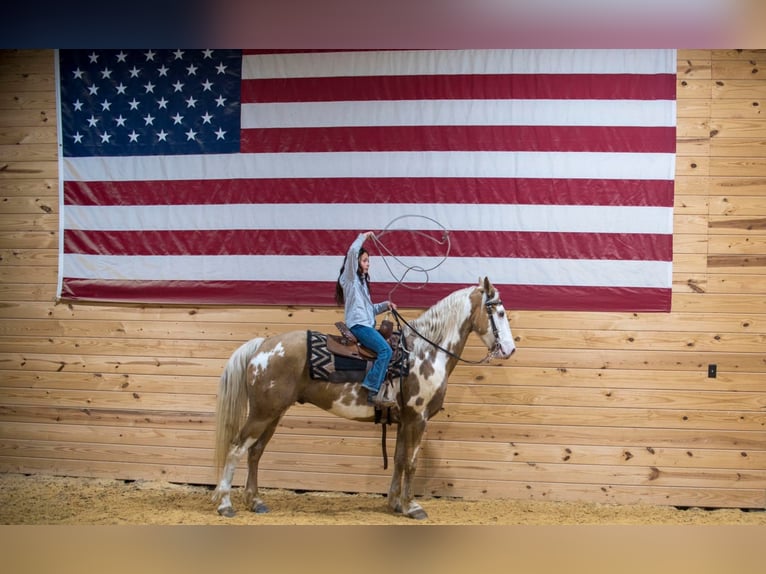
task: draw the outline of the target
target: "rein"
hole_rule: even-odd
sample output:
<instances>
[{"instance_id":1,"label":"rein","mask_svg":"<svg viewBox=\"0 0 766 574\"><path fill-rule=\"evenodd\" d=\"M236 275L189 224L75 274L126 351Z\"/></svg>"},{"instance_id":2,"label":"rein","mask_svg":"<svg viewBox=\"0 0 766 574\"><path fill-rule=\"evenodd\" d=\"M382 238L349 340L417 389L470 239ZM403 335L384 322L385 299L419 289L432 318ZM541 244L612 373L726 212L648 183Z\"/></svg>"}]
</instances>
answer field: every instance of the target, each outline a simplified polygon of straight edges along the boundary
<instances>
[{"instance_id":1,"label":"rein","mask_svg":"<svg viewBox=\"0 0 766 574\"><path fill-rule=\"evenodd\" d=\"M400 315L396 309L391 309L394 316L408 327L416 335L431 345L445 353L449 356L459 361L470 364L484 364L496 356L500 348L500 344L498 339L499 333L491 309L494 305L502 304L502 301L498 300L496 301L488 301L484 303L485 307L487 311L495 341L492 348L483 359L477 361L465 359L443 347L420 333Z\"/></svg>"}]
</instances>

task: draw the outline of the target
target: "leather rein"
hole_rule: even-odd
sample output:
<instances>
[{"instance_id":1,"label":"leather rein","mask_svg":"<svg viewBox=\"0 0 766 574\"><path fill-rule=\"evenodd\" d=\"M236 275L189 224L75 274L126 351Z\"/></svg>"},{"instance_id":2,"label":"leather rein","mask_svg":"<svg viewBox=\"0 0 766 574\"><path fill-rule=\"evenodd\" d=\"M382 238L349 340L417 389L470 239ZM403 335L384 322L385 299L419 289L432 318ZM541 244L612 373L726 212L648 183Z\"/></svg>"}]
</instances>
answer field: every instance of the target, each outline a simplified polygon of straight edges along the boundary
<instances>
[{"instance_id":1,"label":"leather rein","mask_svg":"<svg viewBox=\"0 0 766 574\"><path fill-rule=\"evenodd\" d=\"M502 304L502 300L487 300L484 304L490 323L493 335L495 340L492 348L484 358L480 360L471 360L465 359L443 347L423 335L410 324L394 309L391 310L397 320L402 322L416 335L431 345L445 353L449 356L459 361L470 364L482 364L487 362L498 355L500 350L499 333L493 314L493 308Z\"/></svg>"}]
</instances>

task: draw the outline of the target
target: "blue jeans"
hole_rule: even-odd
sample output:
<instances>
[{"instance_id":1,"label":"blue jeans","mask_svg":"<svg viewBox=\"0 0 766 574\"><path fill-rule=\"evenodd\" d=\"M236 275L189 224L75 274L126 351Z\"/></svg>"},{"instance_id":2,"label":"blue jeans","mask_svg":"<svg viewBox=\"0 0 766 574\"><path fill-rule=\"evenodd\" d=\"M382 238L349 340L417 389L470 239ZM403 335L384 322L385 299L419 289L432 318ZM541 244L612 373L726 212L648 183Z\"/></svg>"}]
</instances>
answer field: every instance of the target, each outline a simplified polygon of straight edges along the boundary
<instances>
[{"instance_id":1,"label":"blue jeans","mask_svg":"<svg viewBox=\"0 0 766 574\"><path fill-rule=\"evenodd\" d=\"M374 393L377 393L383 382L392 353L391 347L375 328L360 325L356 325L350 328L351 331L362 345L375 352L377 355L372 367L367 373L363 382L362 386Z\"/></svg>"}]
</instances>

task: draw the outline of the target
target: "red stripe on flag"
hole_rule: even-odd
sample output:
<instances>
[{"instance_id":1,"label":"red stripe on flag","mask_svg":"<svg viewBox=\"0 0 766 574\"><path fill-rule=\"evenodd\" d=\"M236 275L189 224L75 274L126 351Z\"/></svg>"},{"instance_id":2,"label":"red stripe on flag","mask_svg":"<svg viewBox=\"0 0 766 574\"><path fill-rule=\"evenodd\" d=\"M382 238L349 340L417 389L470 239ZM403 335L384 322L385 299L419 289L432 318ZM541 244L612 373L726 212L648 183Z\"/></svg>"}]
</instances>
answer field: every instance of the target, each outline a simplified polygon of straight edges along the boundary
<instances>
[{"instance_id":1,"label":"red stripe on flag","mask_svg":"<svg viewBox=\"0 0 766 574\"><path fill-rule=\"evenodd\" d=\"M332 230L230 230L148 231L88 231L67 229L64 233L64 253L143 256L156 255L285 255L343 255L353 232ZM634 260L668 261L672 260L672 236L659 234L634 234L472 231L451 231L449 235L449 255L453 257L477 257ZM368 248L372 255L418 256L439 257L447 254L447 243L439 232L426 232L433 240L412 235L410 231L391 231L378 235L382 247L369 243Z\"/></svg>"},{"instance_id":2,"label":"red stripe on flag","mask_svg":"<svg viewBox=\"0 0 766 574\"><path fill-rule=\"evenodd\" d=\"M588 205L652 206L673 207L673 180L636 180L465 178L297 178L280 179L221 180L119 181L108 182L90 181L64 181L64 204L90 206L254 204L263 203L358 203L369 204L397 202L402 203L497 204Z\"/></svg>"},{"instance_id":3,"label":"red stripe on flag","mask_svg":"<svg viewBox=\"0 0 766 574\"><path fill-rule=\"evenodd\" d=\"M550 126L458 126L388 126L243 129L241 133L241 152L246 153L334 152L361 151L493 151L572 152L653 153L675 153L675 127Z\"/></svg>"},{"instance_id":4,"label":"red stripe on flag","mask_svg":"<svg viewBox=\"0 0 766 574\"><path fill-rule=\"evenodd\" d=\"M472 99L528 99L645 100L676 99L676 77L672 74L443 74L432 75L285 78L244 79L241 88L241 103L336 101L427 100Z\"/></svg>"},{"instance_id":5,"label":"red stripe on flag","mask_svg":"<svg viewBox=\"0 0 766 574\"><path fill-rule=\"evenodd\" d=\"M110 301L168 304L198 304L202 301L214 301L218 304L239 305L303 305L334 306L334 282L290 282L290 290L285 290L285 282L231 281L131 281L64 278L61 297L74 300L103 300L104 291L110 293ZM671 289L647 288L623 288L520 285L496 285L507 309L521 310L602 311L625 312L656 312L670 309ZM395 284L377 283L373 285L373 299L407 300L407 305L413 307L429 307L459 288L471 285L429 284L419 289L394 289Z\"/></svg>"}]
</instances>

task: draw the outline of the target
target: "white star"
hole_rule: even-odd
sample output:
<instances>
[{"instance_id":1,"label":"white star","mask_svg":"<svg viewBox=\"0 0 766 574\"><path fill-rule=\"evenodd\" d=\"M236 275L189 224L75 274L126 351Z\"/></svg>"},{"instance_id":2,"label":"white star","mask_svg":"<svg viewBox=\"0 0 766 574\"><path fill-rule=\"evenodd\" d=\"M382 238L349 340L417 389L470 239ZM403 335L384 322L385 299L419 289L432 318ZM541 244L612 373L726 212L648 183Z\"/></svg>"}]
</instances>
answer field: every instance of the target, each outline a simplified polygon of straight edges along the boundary
<instances>
[{"instance_id":1,"label":"white star","mask_svg":"<svg viewBox=\"0 0 766 574\"><path fill-rule=\"evenodd\" d=\"M148 83L144 85L144 87L146 91L146 93L153 93L154 91L155 86L153 83L149 82Z\"/></svg>"},{"instance_id":2,"label":"white star","mask_svg":"<svg viewBox=\"0 0 766 574\"><path fill-rule=\"evenodd\" d=\"M221 96L220 96L215 100L216 102L216 106L219 107L224 107L226 98L224 98Z\"/></svg>"},{"instance_id":3,"label":"white star","mask_svg":"<svg viewBox=\"0 0 766 574\"><path fill-rule=\"evenodd\" d=\"M163 96L161 99L157 101L158 107L160 109L167 109L168 100L166 100Z\"/></svg>"},{"instance_id":4,"label":"white star","mask_svg":"<svg viewBox=\"0 0 766 574\"><path fill-rule=\"evenodd\" d=\"M216 136L216 139L224 139L226 132L219 127L219 129L215 132L214 132Z\"/></svg>"},{"instance_id":5,"label":"white star","mask_svg":"<svg viewBox=\"0 0 766 574\"><path fill-rule=\"evenodd\" d=\"M202 84L203 90L204 91L211 91L214 84L208 80L206 79L204 83Z\"/></svg>"},{"instance_id":6,"label":"white star","mask_svg":"<svg viewBox=\"0 0 766 574\"><path fill-rule=\"evenodd\" d=\"M87 119L87 121L90 127L96 127L97 124L99 120L92 115L91 116L91 117Z\"/></svg>"},{"instance_id":7,"label":"white star","mask_svg":"<svg viewBox=\"0 0 766 574\"><path fill-rule=\"evenodd\" d=\"M116 119L115 117L115 121L118 127L119 126L123 127L125 126L126 118L125 118L120 114Z\"/></svg>"},{"instance_id":8,"label":"white star","mask_svg":"<svg viewBox=\"0 0 766 574\"><path fill-rule=\"evenodd\" d=\"M183 55L184 55L184 51L177 49L174 53L175 59L182 59Z\"/></svg>"},{"instance_id":9,"label":"white star","mask_svg":"<svg viewBox=\"0 0 766 574\"><path fill-rule=\"evenodd\" d=\"M203 123L210 123L214 116L210 115L207 111L202 117Z\"/></svg>"},{"instance_id":10,"label":"white star","mask_svg":"<svg viewBox=\"0 0 766 574\"><path fill-rule=\"evenodd\" d=\"M196 104L197 100L191 96L185 100L187 104L187 107L191 108L196 107Z\"/></svg>"},{"instance_id":11,"label":"white star","mask_svg":"<svg viewBox=\"0 0 766 574\"><path fill-rule=\"evenodd\" d=\"M127 87L121 82L116 86L116 90L118 94L124 95Z\"/></svg>"},{"instance_id":12,"label":"white star","mask_svg":"<svg viewBox=\"0 0 766 574\"><path fill-rule=\"evenodd\" d=\"M208 59L212 58L212 56L213 50L209 49L207 49L203 51L203 57L204 59Z\"/></svg>"},{"instance_id":13,"label":"white star","mask_svg":"<svg viewBox=\"0 0 766 574\"><path fill-rule=\"evenodd\" d=\"M82 111L83 103L78 99L73 103L73 107L75 111Z\"/></svg>"},{"instance_id":14,"label":"white star","mask_svg":"<svg viewBox=\"0 0 766 574\"><path fill-rule=\"evenodd\" d=\"M173 84L174 90L174 92L180 92L183 90L184 84L177 80L175 84Z\"/></svg>"},{"instance_id":15,"label":"white star","mask_svg":"<svg viewBox=\"0 0 766 574\"><path fill-rule=\"evenodd\" d=\"M105 100L101 103L102 111L109 111L111 107L111 103L107 100Z\"/></svg>"},{"instance_id":16,"label":"white star","mask_svg":"<svg viewBox=\"0 0 766 574\"><path fill-rule=\"evenodd\" d=\"M164 131L164 129L157 133L158 141L167 141L167 137L168 133Z\"/></svg>"},{"instance_id":17,"label":"white star","mask_svg":"<svg viewBox=\"0 0 766 574\"><path fill-rule=\"evenodd\" d=\"M84 75L84 71L80 70L79 66L78 68L73 71L73 77L76 79L82 79L83 75Z\"/></svg>"},{"instance_id":18,"label":"white star","mask_svg":"<svg viewBox=\"0 0 766 574\"><path fill-rule=\"evenodd\" d=\"M175 125L180 124L182 123L183 117L178 112L173 116L171 116L171 119L173 119Z\"/></svg>"},{"instance_id":19,"label":"white star","mask_svg":"<svg viewBox=\"0 0 766 574\"><path fill-rule=\"evenodd\" d=\"M131 143L133 143L137 142L140 135L133 130L128 136Z\"/></svg>"},{"instance_id":20,"label":"white star","mask_svg":"<svg viewBox=\"0 0 766 574\"><path fill-rule=\"evenodd\" d=\"M74 141L74 143L82 143L82 140L83 136L78 131L72 136Z\"/></svg>"},{"instance_id":21,"label":"white star","mask_svg":"<svg viewBox=\"0 0 766 574\"><path fill-rule=\"evenodd\" d=\"M158 70L159 76L167 76L169 69L163 64Z\"/></svg>"},{"instance_id":22,"label":"white star","mask_svg":"<svg viewBox=\"0 0 766 574\"><path fill-rule=\"evenodd\" d=\"M117 61L118 62L124 63L126 62L127 54L123 51L119 51L121 52L116 55Z\"/></svg>"},{"instance_id":23,"label":"white star","mask_svg":"<svg viewBox=\"0 0 766 574\"><path fill-rule=\"evenodd\" d=\"M101 143L110 143L110 141L111 135L107 133L103 133L105 134L101 134Z\"/></svg>"},{"instance_id":24,"label":"white star","mask_svg":"<svg viewBox=\"0 0 766 574\"><path fill-rule=\"evenodd\" d=\"M132 69L129 70L130 76L132 78L136 78L140 75L141 70L134 65Z\"/></svg>"},{"instance_id":25,"label":"white star","mask_svg":"<svg viewBox=\"0 0 766 574\"><path fill-rule=\"evenodd\" d=\"M137 110L140 104L140 102L135 99L135 96L132 101L128 102L129 105L131 110Z\"/></svg>"},{"instance_id":26,"label":"white star","mask_svg":"<svg viewBox=\"0 0 766 574\"><path fill-rule=\"evenodd\" d=\"M146 61L154 61L154 58L156 54L153 50L150 50L144 54L146 59Z\"/></svg>"},{"instance_id":27,"label":"white star","mask_svg":"<svg viewBox=\"0 0 766 574\"><path fill-rule=\"evenodd\" d=\"M224 65L223 62L220 62L218 66L216 68L218 74L225 74L227 66Z\"/></svg>"},{"instance_id":28,"label":"white star","mask_svg":"<svg viewBox=\"0 0 766 574\"><path fill-rule=\"evenodd\" d=\"M94 52L90 52L92 53L88 56L90 62L92 63L96 63L98 61L99 57L99 55Z\"/></svg>"},{"instance_id":29,"label":"white star","mask_svg":"<svg viewBox=\"0 0 766 574\"><path fill-rule=\"evenodd\" d=\"M196 132L190 129L190 130L186 132L187 140L187 141L192 140L195 138L196 134Z\"/></svg>"},{"instance_id":30,"label":"white star","mask_svg":"<svg viewBox=\"0 0 766 574\"><path fill-rule=\"evenodd\" d=\"M102 80L103 79L110 79L111 77L112 71L108 68L106 68L101 71Z\"/></svg>"},{"instance_id":31,"label":"white star","mask_svg":"<svg viewBox=\"0 0 766 574\"><path fill-rule=\"evenodd\" d=\"M148 114L143 118L145 122L145 125L153 125L153 122L155 118L149 114Z\"/></svg>"},{"instance_id":32,"label":"white star","mask_svg":"<svg viewBox=\"0 0 766 574\"><path fill-rule=\"evenodd\" d=\"M196 71L198 68L192 64L186 68L187 70L188 75L196 75Z\"/></svg>"},{"instance_id":33,"label":"white star","mask_svg":"<svg viewBox=\"0 0 766 574\"><path fill-rule=\"evenodd\" d=\"M94 85L92 85L88 87L88 92L89 90L90 95L97 95L98 91L99 91L99 87Z\"/></svg>"}]
</instances>

